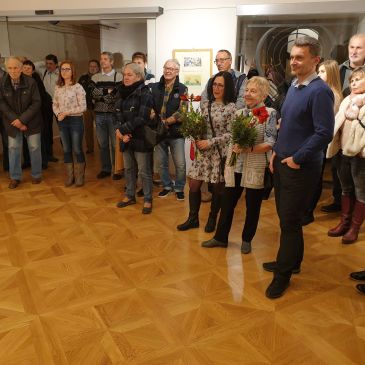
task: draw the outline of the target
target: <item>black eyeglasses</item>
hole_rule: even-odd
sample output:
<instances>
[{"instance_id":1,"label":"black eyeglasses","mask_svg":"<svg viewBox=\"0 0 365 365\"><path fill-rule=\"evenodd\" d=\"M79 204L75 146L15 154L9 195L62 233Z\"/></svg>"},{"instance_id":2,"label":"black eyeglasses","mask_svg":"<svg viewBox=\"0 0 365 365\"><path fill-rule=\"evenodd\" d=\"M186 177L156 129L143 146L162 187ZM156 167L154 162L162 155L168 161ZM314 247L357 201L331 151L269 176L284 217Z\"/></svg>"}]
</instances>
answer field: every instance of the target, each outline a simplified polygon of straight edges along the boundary
<instances>
[{"instance_id":1,"label":"black eyeglasses","mask_svg":"<svg viewBox=\"0 0 365 365\"><path fill-rule=\"evenodd\" d=\"M230 60L229 56L228 58L223 58L215 59L214 62L215 64L222 63L228 60Z\"/></svg>"}]
</instances>

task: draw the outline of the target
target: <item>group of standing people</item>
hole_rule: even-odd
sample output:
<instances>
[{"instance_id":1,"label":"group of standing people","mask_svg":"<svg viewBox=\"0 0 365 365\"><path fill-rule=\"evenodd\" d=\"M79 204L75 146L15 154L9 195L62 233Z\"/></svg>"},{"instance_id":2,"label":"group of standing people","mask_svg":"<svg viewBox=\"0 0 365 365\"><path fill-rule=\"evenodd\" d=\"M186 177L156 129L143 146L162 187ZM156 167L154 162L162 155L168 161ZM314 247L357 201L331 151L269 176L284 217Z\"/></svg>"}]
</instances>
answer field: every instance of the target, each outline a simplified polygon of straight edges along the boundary
<instances>
[{"instance_id":1,"label":"group of standing people","mask_svg":"<svg viewBox=\"0 0 365 365\"><path fill-rule=\"evenodd\" d=\"M352 243L357 240L360 227L365 217L365 69L352 69L351 57L346 73L350 70L349 86L352 93L342 101L339 66L333 61L324 61L317 70L321 57L321 48L318 40L305 36L295 40L290 53L290 68L294 78L280 110L264 106L271 88L267 78L256 76L248 79L246 75L232 69L232 54L227 50L218 51L215 61L219 72L209 80L201 97L201 112L208 130L203 138L194 142L199 151L199 157L194 160L189 171L189 214L186 221L176 226L180 232L200 227L201 184L207 183L212 193L211 206L205 232L216 232L212 239L202 242L204 248L227 247L235 209L244 189L246 211L242 237L241 253L251 253L253 239L257 230L263 196L265 168L269 165L274 177L276 207L280 222L280 244L276 260L262 264L264 269L273 273L273 279L266 291L267 298L281 297L289 285L292 274L299 273L304 253L304 243L302 226L313 221L313 211L320 195L325 151L328 157L336 156L336 167L342 190L340 223L328 232L329 236L342 236L342 243ZM186 177L185 140L180 131L182 120L183 96L189 91L179 80L180 63L175 59L165 61L162 78L157 82L146 70L146 55L137 51L119 74L113 67L113 54L102 51L99 61L90 59L88 72L77 81L74 63L65 59L59 66L53 55L46 56L47 69L42 80L36 76L32 62L11 57L6 60L7 73L0 80L0 111L9 136L8 140L10 180L9 188L16 188L21 181L21 152L24 135L28 145L31 163L32 183L41 183L42 163L41 141L51 129L44 127L49 110L49 96L51 96L52 115L58 122L63 149L66 175L65 186L84 185L85 157L82 145L85 127L87 131L87 152L93 152L93 119L100 152L100 171L96 178L101 179L110 176L115 180L122 179L122 173L115 168L114 151L117 146L123 153L126 188L124 196L116 205L120 209L136 203L138 176L141 180L143 200L142 214L152 213L153 165L157 166L164 187L157 196L164 199L174 190L177 200L183 200ZM239 115L258 115L254 125L257 135L254 145L248 149L232 143L232 121ZM352 49L353 58L365 51L365 35L356 35L350 39L349 56ZM155 146L147 138L148 129L153 130L162 125L165 137ZM55 160L50 143L44 142L43 164ZM174 183L169 173L169 150L175 166L176 176ZM350 274L355 280L365 280L365 271ZM237 154L237 162L232 166L230 162L232 154ZM358 289L364 293L364 284L359 284Z\"/></svg>"}]
</instances>

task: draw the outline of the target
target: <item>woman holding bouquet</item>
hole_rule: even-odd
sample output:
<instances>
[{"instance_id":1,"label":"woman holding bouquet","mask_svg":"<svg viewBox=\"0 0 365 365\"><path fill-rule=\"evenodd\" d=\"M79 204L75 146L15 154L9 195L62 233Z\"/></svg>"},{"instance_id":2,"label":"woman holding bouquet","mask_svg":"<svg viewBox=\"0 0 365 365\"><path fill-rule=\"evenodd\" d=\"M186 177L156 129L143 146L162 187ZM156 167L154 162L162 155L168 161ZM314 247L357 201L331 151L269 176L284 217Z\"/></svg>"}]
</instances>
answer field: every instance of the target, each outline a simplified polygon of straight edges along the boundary
<instances>
[{"instance_id":1,"label":"woman holding bouquet","mask_svg":"<svg viewBox=\"0 0 365 365\"><path fill-rule=\"evenodd\" d=\"M226 150L230 137L230 126L236 111L234 100L235 96L233 79L230 73L224 71L216 74L213 78L208 89L209 101L204 102L201 108L202 114L207 124L207 132L205 138L195 142L196 146L199 150L199 156L193 162L188 174L190 178L189 189L189 217L185 222L177 226L177 230L184 231L193 228L199 228L199 212L201 201L201 186L204 181L213 185L213 193L219 194L223 190L224 182L223 172L221 168L221 161L224 161L226 154Z\"/></svg>"},{"instance_id":2,"label":"woman holding bouquet","mask_svg":"<svg viewBox=\"0 0 365 365\"><path fill-rule=\"evenodd\" d=\"M228 237L231 227L235 208L245 187L246 189L246 215L245 222L242 234L242 241L241 252L247 254L251 252L251 242L256 232L258 223L263 195L264 179L265 168L268 164L269 158L268 154L271 150L276 140L277 131L276 126L277 119L276 110L265 107L264 101L268 94L269 90L269 83L265 78L254 76L247 83L244 97L247 108L237 111L237 115L246 116L251 119L250 124L257 132L255 141L252 147L241 148L236 142L228 147L227 164L225 170L225 176L226 184L223 194L220 218L218 224L215 236L211 239L202 243L202 246L207 248L220 247L227 247L228 243ZM230 167L230 161L236 161L234 165Z\"/></svg>"}]
</instances>

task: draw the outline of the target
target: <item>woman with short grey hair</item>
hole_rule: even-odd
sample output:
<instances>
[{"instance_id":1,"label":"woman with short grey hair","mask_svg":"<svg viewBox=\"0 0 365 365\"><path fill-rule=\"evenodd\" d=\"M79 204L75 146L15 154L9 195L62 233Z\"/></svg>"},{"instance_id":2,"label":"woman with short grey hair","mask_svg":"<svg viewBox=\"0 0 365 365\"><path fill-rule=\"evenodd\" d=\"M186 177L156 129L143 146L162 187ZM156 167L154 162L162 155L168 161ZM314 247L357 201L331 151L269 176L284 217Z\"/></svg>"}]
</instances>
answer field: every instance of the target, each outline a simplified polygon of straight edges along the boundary
<instances>
[{"instance_id":1,"label":"woman with short grey hair","mask_svg":"<svg viewBox=\"0 0 365 365\"><path fill-rule=\"evenodd\" d=\"M120 144L123 154L126 184L126 192L125 196L117 205L118 208L123 208L129 205L136 204L136 200L135 196L137 172L141 180L144 193L144 203L142 211L143 215L152 213L152 176L151 155L153 150L153 146L147 143L145 139L144 125L150 122L150 115L153 104L152 97L148 87L144 83L144 70L138 65L134 63L127 63L123 69L123 79L122 84L118 86L116 108L116 116L119 123L119 127L116 131L116 135L120 140Z\"/></svg>"}]
</instances>

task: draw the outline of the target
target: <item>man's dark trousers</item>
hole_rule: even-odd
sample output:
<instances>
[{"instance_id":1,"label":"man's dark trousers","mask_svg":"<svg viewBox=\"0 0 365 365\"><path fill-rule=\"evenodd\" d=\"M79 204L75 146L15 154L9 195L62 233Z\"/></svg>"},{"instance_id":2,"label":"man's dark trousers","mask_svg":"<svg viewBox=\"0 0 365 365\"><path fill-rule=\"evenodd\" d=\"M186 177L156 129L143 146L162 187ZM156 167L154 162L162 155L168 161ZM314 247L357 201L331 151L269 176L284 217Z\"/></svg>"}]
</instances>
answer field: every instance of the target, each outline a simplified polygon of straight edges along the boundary
<instances>
[{"instance_id":1,"label":"man's dark trousers","mask_svg":"<svg viewBox=\"0 0 365 365\"><path fill-rule=\"evenodd\" d=\"M281 158L276 156L274 163L274 183L276 207L280 222L281 233L280 238L280 245L277 256L277 269L275 272L275 277L289 281L294 268L299 268L303 259L304 249L304 244L302 226L302 219L312 199L321 174L321 162L317 165L298 169L292 169L285 163L281 163Z\"/></svg>"}]
</instances>

